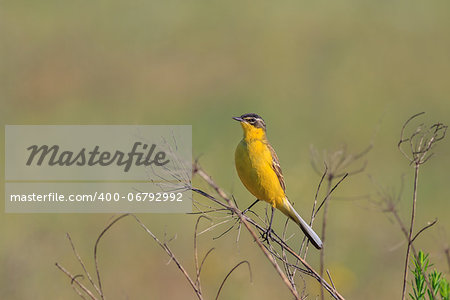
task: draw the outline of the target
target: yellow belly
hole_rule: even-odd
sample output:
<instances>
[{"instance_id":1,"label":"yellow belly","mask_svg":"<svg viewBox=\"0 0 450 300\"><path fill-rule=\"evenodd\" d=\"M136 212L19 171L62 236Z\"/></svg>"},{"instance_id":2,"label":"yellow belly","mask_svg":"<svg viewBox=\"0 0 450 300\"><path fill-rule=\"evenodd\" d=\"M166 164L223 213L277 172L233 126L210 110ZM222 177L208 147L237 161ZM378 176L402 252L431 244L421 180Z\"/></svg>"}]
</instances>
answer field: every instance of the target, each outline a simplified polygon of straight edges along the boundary
<instances>
[{"instance_id":1,"label":"yellow belly","mask_svg":"<svg viewBox=\"0 0 450 300\"><path fill-rule=\"evenodd\" d=\"M240 178L244 185L257 199L265 201L276 207L282 203L285 197L285 194L280 184L277 176L275 172L272 168L272 157L270 151L263 141L255 140L247 143L243 139L237 146L235 154L235 162L237 171Z\"/></svg>"}]
</instances>

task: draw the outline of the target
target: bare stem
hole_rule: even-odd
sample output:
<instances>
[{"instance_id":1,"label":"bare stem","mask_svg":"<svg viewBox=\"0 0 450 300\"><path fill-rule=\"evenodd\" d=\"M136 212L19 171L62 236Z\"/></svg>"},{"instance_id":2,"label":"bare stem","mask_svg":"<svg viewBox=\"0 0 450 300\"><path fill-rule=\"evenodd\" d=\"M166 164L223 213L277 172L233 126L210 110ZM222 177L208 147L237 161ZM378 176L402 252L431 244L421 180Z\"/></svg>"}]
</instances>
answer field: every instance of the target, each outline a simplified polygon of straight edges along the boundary
<instances>
[{"instance_id":1,"label":"bare stem","mask_svg":"<svg viewBox=\"0 0 450 300\"><path fill-rule=\"evenodd\" d=\"M413 229L415 217L415 214L417 195L418 179L419 175L419 171L420 163L416 163L415 166L414 184L412 209L411 216L411 221L409 231L408 242L406 254L404 271L403 278L402 300L406 299L405 298L406 292L406 288L408 273L408 266L410 253L412 242Z\"/></svg>"},{"instance_id":2,"label":"bare stem","mask_svg":"<svg viewBox=\"0 0 450 300\"><path fill-rule=\"evenodd\" d=\"M242 261L239 263L231 269L222 282L216 295L216 296L215 300L217 300L218 299L222 289L225 283L229 277L233 272L235 270L241 265L243 264L247 264L249 271L250 277L250 281L252 281L252 274L250 265L248 261Z\"/></svg>"},{"instance_id":3,"label":"bare stem","mask_svg":"<svg viewBox=\"0 0 450 300\"><path fill-rule=\"evenodd\" d=\"M450 249L448 248L446 248L445 251L446 256L449 270L450 273Z\"/></svg>"},{"instance_id":4,"label":"bare stem","mask_svg":"<svg viewBox=\"0 0 450 300\"><path fill-rule=\"evenodd\" d=\"M331 189L333 178L332 174L328 175L328 180L327 195L329 195L326 200L324 208L324 211L322 223L322 233L321 231L323 247L320 251L320 277L322 277L323 279L324 273L324 256L325 246L326 232L327 218L329 201L331 196L329 194ZM321 288L321 299L324 300L324 289L322 285Z\"/></svg>"},{"instance_id":5,"label":"bare stem","mask_svg":"<svg viewBox=\"0 0 450 300\"><path fill-rule=\"evenodd\" d=\"M408 242L408 239L409 235L407 230L403 222L398 214L398 212L394 209L392 212L403 233L405 237L405 238ZM411 250L412 250L415 257L417 256L417 253L413 244L411 244Z\"/></svg>"},{"instance_id":6,"label":"bare stem","mask_svg":"<svg viewBox=\"0 0 450 300\"><path fill-rule=\"evenodd\" d=\"M75 246L69 234L67 232L66 236L68 239L71 245L73 251L83 269L89 280L92 285L98 293L100 296L101 294L101 292L93 280L90 274L87 270L85 265L81 257L76 250Z\"/></svg>"},{"instance_id":7,"label":"bare stem","mask_svg":"<svg viewBox=\"0 0 450 300\"><path fill-rule=\"evenodd\" d=\"M179 269L185 277L191 286L199 300L203 300L203 297L201 292L194 281L189 275L188 273L181 263L174 254L167 244L162 242L143 224L141 220L134 215L132 213L132 215L137 222L154 240L166 253L175 263Z\"/></svg>"},{"instance_id":8,"label":"bare stem","mask_svg":"<svg viewBox=\"0 0 450 300\"><path fill-rule=\"evenodd\" d=\"M435 221L430 222L420 230L416 234L411 240L411 245L419 235L427 229L431 227L437 223L437 219L433 220Z\"/></svg>"},{"instance_id":9,"label":"bare stem","mask_svg":"<svg viewBox=\"0 0 450 300\"><path fill-rule=\"evenodd\" d=\"M77 285L93 300L97 300L97 298L93 295L89 289L88 289L81 283L77 280L77 276L75 276L73 275L58 263L55 263L56 267L59 269L71 279L71 283L72 285L76 284Z\"/></svg>"}]
</instances>

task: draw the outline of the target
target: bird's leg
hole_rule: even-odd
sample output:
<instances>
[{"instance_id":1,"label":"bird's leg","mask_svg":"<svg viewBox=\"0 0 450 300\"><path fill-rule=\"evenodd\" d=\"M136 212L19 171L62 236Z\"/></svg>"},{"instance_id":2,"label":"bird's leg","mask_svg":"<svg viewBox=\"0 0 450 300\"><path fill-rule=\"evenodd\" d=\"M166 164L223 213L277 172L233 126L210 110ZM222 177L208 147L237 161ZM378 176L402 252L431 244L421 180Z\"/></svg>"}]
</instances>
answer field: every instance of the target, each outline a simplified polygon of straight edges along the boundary
<instances>
[{"instance_id":1,"label":"bird's leg","mask_svg":"<svg viewBox=\"0 0 450 300\"><path fill-rule=\"evenodd\" d=\"M272 206L271 216L269 226L266 230L262 237L264 242L265 241L269 242L269 237L271 240L272 225L274 213L275 207Z\"/></svg>"},{"instance_id":2,"label":"bird's leg","mask_svg":"<svg viewBox=\"0 0 450 300\"><path fill-rule=\"evenodd\" d=\"M254 202L246 209L242 212L242 214L246 214L246 212L248 212L258 201L259 203L259 199L256 199L255 202Z\"/></svg>"}]
</instances>

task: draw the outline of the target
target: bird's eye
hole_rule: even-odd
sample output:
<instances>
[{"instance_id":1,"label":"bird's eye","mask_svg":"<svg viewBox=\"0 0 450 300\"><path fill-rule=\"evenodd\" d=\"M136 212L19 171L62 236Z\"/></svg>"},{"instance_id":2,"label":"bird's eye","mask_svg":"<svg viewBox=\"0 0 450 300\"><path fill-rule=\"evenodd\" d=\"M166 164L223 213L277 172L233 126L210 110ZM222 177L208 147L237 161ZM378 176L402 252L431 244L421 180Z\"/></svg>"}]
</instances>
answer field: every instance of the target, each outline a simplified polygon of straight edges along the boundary
<instances>
[{"instance_id":1,"label":"bird's eye","mask_svg":"<svg viewBox=\"0 0 450 300\"><path fill-rule=\"evenodd\" d=\"M256 122L256 119L254 118L250 118L248 119L249 123L251 123L252 124Z\"/></svg>"}]
</instances>

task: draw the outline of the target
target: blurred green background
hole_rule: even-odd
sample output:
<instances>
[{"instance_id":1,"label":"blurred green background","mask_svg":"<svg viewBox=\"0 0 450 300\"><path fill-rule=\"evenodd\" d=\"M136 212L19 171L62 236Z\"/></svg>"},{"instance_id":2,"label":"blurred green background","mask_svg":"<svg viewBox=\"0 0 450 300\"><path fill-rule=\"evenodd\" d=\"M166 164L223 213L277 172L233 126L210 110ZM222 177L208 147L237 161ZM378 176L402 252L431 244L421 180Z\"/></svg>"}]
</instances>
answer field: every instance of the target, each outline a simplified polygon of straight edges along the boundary
<instances>
[{"instance_id":1,"label":"blurred green background","mask_svg":"<svg viewBox=\"0 0 450 300\"><path fill-rule=\"evenodd\" d=\"M193 124L193 152L203 166L226 191L235 195L243 208L254 200L240 182L234 169L234 149L242 135L240 126L230 118L250 111L262 115L268 125L268 136L278 153L285 176L288 194L302 215L308 218L319 177L311 167L309 150L311 143L319 149L337 149L345 143L351 153L359 152L373 140L375 146L367 156L368 164L364 172L347 179L336 192L329 209L326 263L340 292L349 299L396 299L400 298L405 247L401 231L388 215L379 211L364 196L377 194L369 175L382 185L400 187L401 175L405 173L405 187L399 210L405 222L409 216L413 170L397 149L401 125L412 114L426 110L424 121L450 123L450 3L446 1L279 1L32 1L17 0L0 2L0 116L2 124ZM88 266L92 270L92 249L97 236L112 216L105 214L2 214L0 248L1 268L0 299L78 299L68 280L53 264L57 261L75 273L82 273L64 234L69 232ZM100 245L100 262L106 296L111 299L196 299L185 279L163 252L130 218L120 223L110 231ZM252 266L254 281L250 284L246 268L238 269L224 288L222 299L290 299L290 294L270 265L244 232L237 244L235 229L219 240L211 239L228 228L228 223L199 237L200 255L215 247L205 266L202 281L207 298L213 298L225 274L240 260L248 259ZM416 228L435 218L440 219L436 225L417 240L416 247L431 253L431 261L449 278L449 268L443 251L450 241L449 194L450 142L445 140L435 148L436 155L421 170ZM159 236L178 237L171 242L171 247L192 274L193 268L192 256L194 216L174 214L139 216ZM318 285L308 279L308 293L313 300L318 293ZM318 252L311 249L309 255L312 265L318 268ZM285 219L277 213L274 227L280 229ZM0 156L4 167L4 148L2 144ZM3 172L0 193L4 199ZM264 204L255 209L263 214Z\"/></svg>"}]
</instances>

